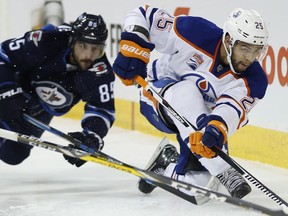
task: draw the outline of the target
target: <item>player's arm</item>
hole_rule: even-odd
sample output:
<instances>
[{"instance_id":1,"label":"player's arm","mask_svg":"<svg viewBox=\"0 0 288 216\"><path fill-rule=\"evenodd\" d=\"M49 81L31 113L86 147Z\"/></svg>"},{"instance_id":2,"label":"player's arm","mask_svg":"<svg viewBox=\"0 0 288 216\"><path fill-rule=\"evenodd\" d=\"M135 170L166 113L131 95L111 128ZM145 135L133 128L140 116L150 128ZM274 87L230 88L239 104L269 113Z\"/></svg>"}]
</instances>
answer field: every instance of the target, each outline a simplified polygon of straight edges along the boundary
<instances>
[{"instance_id":1,"label":"player's arm","mask_svg":"<svg viewBox=\"0 0 288 216\"><path fill-rule=\"evenodd\" d=\"M64 27L60 29L52 25L48 25L42 28L44 29L26 32L22 37L11 39L4 41L1 45L0 53L0 57L18 69L22 71L32 71L36 65L40 65L47 60L47 56L55 56L59 49L51 49L52 45L53 46L58 48L67 46L68 38L68 30L63 31Z\"/></svg>"},{"instance_id":2,"label":"player's arm","mask_svg":"<svg viewBox=\"0 0 288 216\"><path fill-rule=\"evenodd\" d=\"M115 77L110 64L107 59L105 54L101 59L96 62L93 66L95 66L86 71L82 72L78 74L74 77L74 87L83 101L85 102L84 111L84 115L81 122L81 125L83 129L81 132L68 133L82 142L82 144L95 151L99 151L104 147L104 143L103 138L105 137L112 126L115 120L115 110L114 91L114 87ZM69 157L70 156L64 156L67 161L73 165L75 165L78 167L82 166L86 162L81 160Z\"/></svg>"},{"instance_id":3,"label":"player's arm","mask_svg":"<svg viewBox=\"0 0 288 216\"><path fill-rule=\"evenodd\" d=\"M218 99L216 104L211 114L207 116L203 114L203 115L198 118L197 123L198 129L203 131L199 132L195 132L191 134L189 138L189 142L191 146L191 151L203 157L210 158L215 156L215 153L210 149L214 146L218 146L221 150L223 146L227 141L228 136L233 134L234 132L248 123L248 114L251 109L255 106L259 99L248 97L247 95L240 98L239 94L241 95L237 88L233 91L239 93L235 99L231 95L233 92L230 91L230 95L223 95ZM249 102L247 105L247 100Z\"/></svg>"},{"instance_id":4,"label":"player's arm","mask_svg":"<svg viewBox=\"0 0 288 216\"><path fill-rule=\"evenodd\" d=\"M228 132L229 136L235 133L235 131L244 126L248 123L248 114L265 95L268 85L268 81L266 73L260 65L258 61L255 61L247 70L242 78L237 80L238 84L224 92L222 94L217 100L215 108L213 109L212 114L216 115L221 116L226 123L228 128Z\"/></svg>"},{"instance_id":5,"label":"player's arm","mask_svg":"<svg viewBox=\"0 0 288 216\"><path fill-rule=\"evenodd\" d=\"M23 124L24 120L22 117L22 113L26 110L26 97L24 96L22 86L19 82L19 78L20 74L18 64L22 62L23 57L22 52L25 41L23 37L19 38L9 39L0 44L1 49L0 50L1 75L0 82L0 119L4 121L8 122L12 124L20 129Z\"/></svg>"},{"instance_id":6,"label":"player's arm","mask_svg":"<svg viewBox=\"0 0 288 216\"><path fill-rule=\"evenodd\" d=\"M242 78L238 79L233 88L226 89L218 99L212 112L209 116L203 115L198 118L197 125L200 130L203 129L204 135L200 132L192 133L190 136L191 151L195 153L195 152L204 157L212 158L215 154L210 148L216 145L220 148L225 144L228 135L232 135L239 129L248 123L248 114L265 95L268 84L268 80L265 72L257 60L245 71L245 73Z\"/></svg>"},{"instance_id":7,"label":"player's arm","mask_svg":"<svg viewBox=\"0 0 288 216\"><path fill-rule=\"evenodd\" d=\"M82 72L74 76L74 88L77 92L80 98L85 102L84 111L84 115L81 123L83 130L84 135L93 134L102 140L106 135L113 124L115 120L115 112L114 91L114 87L115 77L110 65L108 61L105 56L100 60L98 60L94 67L86 71L82 71ZM103 144L95 146L95 150L101 149L103 146Z\"/></svg>"},{"instance_id":8,"label":"player's arm","mask_svg":"<svg viewBox=\"0 0 288 216\"><path fill-rule=\"evenodd\" d=\"M111 109L97 107L90 104L86 103L85 108L85 113L81 123L83 130L82 132L70 132L69 135L81 141L83 145L90 149L90 150L97 151L101 150L104 146L104 142L103 139L107 134L113 124L115 120L114 98L111 102ZM64 157L69 163L78 167L82 166L85 162L85 161L68 156L64 154ZM87 149L82 149L85 150Z\"/></svg>"},{"instance_id":9,"label":"player's arm","mask_svg":"<svg viewBox=\"0 0 288 216\"><path fill-rule=\"evenodd\" d=\"M136 34L144 40L151 43L155 45L155 49L161 52L169 53L168 44L170 44L173 39L170 34L173 28L174 18L170 13L165 10L151 7L146 5L146 6L141 7L134 9L131 13L127 15L124 21L124 32L130 32ZM170 52L173 53L173 51Z\"/></svg>"},{"instance_id":10,"label":"player's arm","mask_svg":"<svg viewBox=\"0 0 288 216\"><path fill-rule=\"evenodd\" d=\"M25 48L26 42L25 36L17 38L9 39L5 41L1 44L0 54L0 58L2 59L8 64L12 66L16 69L25 69L26 67L25 57L23 53Z\"/></svg>"},{"instance_id":11,"label":"player's arm","mask_svg":"<svg viewBox=\"0 0 288 216\"><path fill-rule=\"evenodd\" d=\"M113 65L113 69L115 73L125 85L134 85L134 78L139 75L144 78L147 76L146 67L150 59L150 52L156 47L157 50L162 51L168 50L168 44L170 32L173 24L173 17L166 12L158 9L147 6L143 7L140 7L134 10L126 17L124 25L124 30L121 35L120 47L120 51Z\"/></svg>"},{"instance_id":12,"label":"player's arm","mask_svg":"<svg viewBox=\"0 0 288 216\"><path fill-rule=\"evenodd\" d=\"M105 107L94 106L90 104L86 104L85 107L85 113L81 123L84 130L85 131L90 131L98 134L101 138L105 137L112 126L115 120L115 109L112 105L113 102L111 100L111 105L110 109L104 108Z\"/></svg>"}]
</instances>

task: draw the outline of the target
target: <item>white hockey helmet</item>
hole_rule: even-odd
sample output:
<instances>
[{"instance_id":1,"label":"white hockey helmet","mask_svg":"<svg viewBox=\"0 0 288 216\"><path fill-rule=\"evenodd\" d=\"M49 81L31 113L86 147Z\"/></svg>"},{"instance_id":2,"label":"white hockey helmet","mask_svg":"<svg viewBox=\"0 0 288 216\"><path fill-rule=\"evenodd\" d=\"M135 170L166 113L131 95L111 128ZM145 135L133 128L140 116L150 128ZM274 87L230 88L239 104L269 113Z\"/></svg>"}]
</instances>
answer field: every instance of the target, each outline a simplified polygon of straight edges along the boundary
<instances>
[{"instance_id":1,"label":"white hockey helmet","mask_svg":"<svg viewBox=\"0 0 288 216\"><path fill-rule=\"evenodd\" d=\"M255 45L261 45L266 46L268 43L268 32L264 21L260 14L257 11L253 10L245 10L240 8L236 8L238 9L233 10L228 17L228 18L224 24L224 33L223 37L225 37L226 33L230 33L229 34L231 38L231 45L233 46L236 41L239 40L243 42Z\"/></svg>"}]
</instances>

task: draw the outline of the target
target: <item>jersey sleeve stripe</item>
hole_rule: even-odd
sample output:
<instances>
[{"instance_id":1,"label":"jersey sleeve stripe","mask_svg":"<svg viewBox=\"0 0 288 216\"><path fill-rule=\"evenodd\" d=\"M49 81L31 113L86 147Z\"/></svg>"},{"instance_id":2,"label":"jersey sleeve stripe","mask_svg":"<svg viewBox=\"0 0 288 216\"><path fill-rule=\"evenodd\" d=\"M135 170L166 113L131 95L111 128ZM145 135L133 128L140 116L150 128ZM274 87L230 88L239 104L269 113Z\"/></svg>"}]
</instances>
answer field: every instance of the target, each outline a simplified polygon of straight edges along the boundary
<instances>
[{"instance_id":1,"label":"jersey sleeve stripe","mask_svg":"<svg viewBox=\"0 0 288 216\"><path fill-rule=\"evenodd\" d=\"M237 128L240 128L241 124L245 121L246 118L247 120L246 112L242 105L241 104L233 98L227 95L222 95L219 99L218 101L215 107L219 105L217 104L225 104L233 108L238 114L239 118L239 122ZM224 101L220 103L218 103L218 102L222 100L226 100ZM232 101L231 102L227 101L228 100Z\"/></svg>"}]
</instances>

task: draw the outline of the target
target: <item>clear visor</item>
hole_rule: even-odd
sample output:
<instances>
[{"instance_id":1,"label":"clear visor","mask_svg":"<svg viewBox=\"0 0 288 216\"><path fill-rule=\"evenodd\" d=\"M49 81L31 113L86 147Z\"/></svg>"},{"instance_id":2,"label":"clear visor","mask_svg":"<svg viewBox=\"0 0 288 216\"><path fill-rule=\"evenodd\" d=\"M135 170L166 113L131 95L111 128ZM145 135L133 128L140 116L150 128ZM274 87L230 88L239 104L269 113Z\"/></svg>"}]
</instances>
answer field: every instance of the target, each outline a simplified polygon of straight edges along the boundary
<instances>
[{"instance_id":1,"label":"clear visor","mask_svg":"<svg viewBox=\"0 0 288 216\"><path fill-rule=\"evenodd\" d=\"M74 58L85 59L89 59L93 61L94 61L104 56L106 45L104 44L94 44L81 41L75 41L75 43L73 43L73 52Z\"/></svg>"},{"instance_id":2,"label":"clear visor","mask_svg":"<svg viewBox=\"0 0 288 216\"><path fill-rule=\"evenodd\" d=\"M243 54L241 55L248 55L254 59L260 61L264 58L267 52L268 45L264 46L258 45L252 45L244 42L236 41L235 44L232 46L239 44L240 44L239 52Z\"/></svg>"},{"instance_id":3,"label":"clear visor","mask_svg":"<svg viewBox=\"0 0 288 216\"><path fill-rule=\"evenodd\" d=\"M259 61L262 61L265 57L267 53L268 49L268 45L267 45L263 46L263 48L261 50L261 51L257 57L258 62Z\"/></svg>"},{"instance_id":4,"label":"clear visor","mask_svg":"<svg viewBox=\"0 0 288 216\"><path fill-rule=\"evenodd\" d=\"M92 51L95 58L98 59L102 57L104 55L106 46L105 44L91 44L92 48Z\"/></svg>"},{"instance_id":5,"label":"clear visor","mask_svg":"<svg viewBox=\"0 0 288 216\"><path fill-rule=\"evenodd\" d=\"M73 37L72 43L75 44L77 42L81 44L82 48L86 49L90 49L93 53L93 55L94 59L98 59L102 57L104 55L106 47L105 41L98 41L94 39L90 38L79 37L75 37L74 39Z\"/></svg>"}]
</instances>

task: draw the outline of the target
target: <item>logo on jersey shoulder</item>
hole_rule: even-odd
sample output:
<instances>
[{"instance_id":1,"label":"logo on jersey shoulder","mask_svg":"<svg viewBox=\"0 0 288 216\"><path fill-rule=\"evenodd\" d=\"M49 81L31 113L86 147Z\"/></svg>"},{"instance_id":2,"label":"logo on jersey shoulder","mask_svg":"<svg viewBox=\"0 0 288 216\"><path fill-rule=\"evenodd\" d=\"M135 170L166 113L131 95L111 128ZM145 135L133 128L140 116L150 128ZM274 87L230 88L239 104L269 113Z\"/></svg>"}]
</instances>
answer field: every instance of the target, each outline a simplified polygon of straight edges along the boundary
<instances>
[{"instance_id":1,"label":"logo on jersey shoulder","mask_svg":"<svg viewBox=\"0 0 288 216\"><path fill-rule=\"evenodd\" d=\"M194 70L196 70L204 61L203 56L201 54L195 53L187 62L187 63L191 69L192 68Z\"/></svg>"},{"instance_id":2,"label":"logo on jersey shoulder","mask_svg":"<svg viewBox=\"0 0 288 216\"><path fill-rule=\"evenodd\" d=\"M107 65L103 62L98 62L94 64L93 67L88 70L88 71L95 72L97 77L98 76L99 76L108 72L107 67Z\"/></svg>"},{"instance_id":3,"label":"logo on jersey shoulder","mask_svg":"<svg viewBox=\"0 0 288 216\"><path fill-rule=\"evenodd\" d=\"M35 88L35 90L39 98L48 105L53 107L56 108L61 108L69 106L72 103L73 99L73 95L65 90L63 87L56 83L49 81L42 81L38 82L32 82L32 84Z\"/></svg>"},{"instance_id":4,"label":"logo on jersey shoulder","mask_svg":"<svg viewBox=\"0 0 288 216\"><path fill-rule=\"evenodd\" d=\"M35 31L34 31L30 33L30 37L29 39L34 43L37 48L38 46L38 41L40 41L42 37L42 32L41 30L37 30Z\"/></svg>"}]
</instances>

